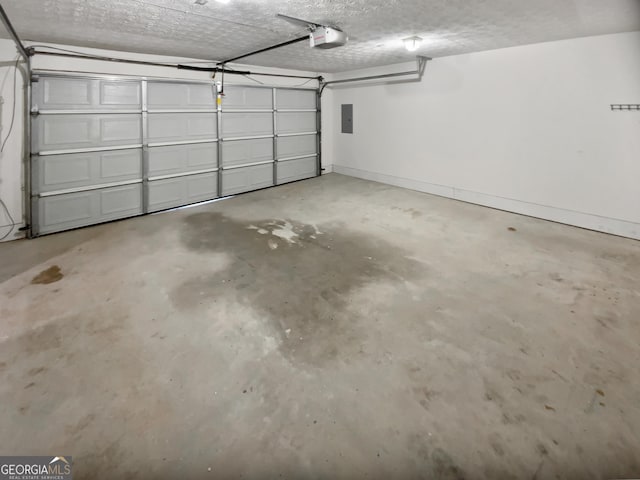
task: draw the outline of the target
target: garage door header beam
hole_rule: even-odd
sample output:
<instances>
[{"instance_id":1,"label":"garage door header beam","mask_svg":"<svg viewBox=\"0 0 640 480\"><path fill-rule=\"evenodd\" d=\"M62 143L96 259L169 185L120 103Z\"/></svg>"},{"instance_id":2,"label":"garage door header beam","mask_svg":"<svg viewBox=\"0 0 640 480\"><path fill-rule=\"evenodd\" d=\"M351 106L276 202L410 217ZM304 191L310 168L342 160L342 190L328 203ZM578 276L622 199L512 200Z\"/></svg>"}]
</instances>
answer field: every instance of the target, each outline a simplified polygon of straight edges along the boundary
<instances>
[{"instance_id":1,"label":"garage door header beam","mask_svg":"<svg viewBox=\"0 0 640 480\"><path fill-rule=\"evenodd\" d=\"M281 74L251 71L238 70L222 67L204 67L181 64L176 64L127 59L86 54L46 51L31 49L32 55L42 55L82 59L94 60L148 66L152 66L170 68L176 68L182 70L188 70L214 73L221 72L228 74L245 76L250 75L255 75L272 77L289 78L306 79L322 81L322 76L310 76ZM45 48L53 48L51 47L42 47Z\"/></svg>"}]
</instances>

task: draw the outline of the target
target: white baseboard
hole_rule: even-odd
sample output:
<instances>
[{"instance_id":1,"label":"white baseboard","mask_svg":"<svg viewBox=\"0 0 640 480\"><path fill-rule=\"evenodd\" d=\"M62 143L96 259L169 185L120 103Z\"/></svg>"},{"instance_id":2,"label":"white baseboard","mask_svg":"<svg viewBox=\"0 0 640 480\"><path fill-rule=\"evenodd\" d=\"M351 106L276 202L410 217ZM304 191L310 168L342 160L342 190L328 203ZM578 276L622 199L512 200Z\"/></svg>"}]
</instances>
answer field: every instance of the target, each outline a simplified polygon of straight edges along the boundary
<instances>
[{"instance_id":1,"label":"white baseboard","mask_svg":"<svg viewBox=\"0 0 640 480\"><path fill-rule=\"evenodd\" d=\"M629 238L640 240L640 224L623 220L543 205L466 190L448 186L433 184L426 182L383 174L337 165L332 165L332 172L387 184L475 204L542 219Z\"/></svg>"},{"instance_id":2,"label":"white baseboard","mask_svg":"<svg viewBox=\"0 0 640 480\"><path fill-rule=\"evenodd\" d=\"M333 165L322 165L323 170L322 173L323 175L326 174L334 172Z\"/></svg>"}]
</instances>

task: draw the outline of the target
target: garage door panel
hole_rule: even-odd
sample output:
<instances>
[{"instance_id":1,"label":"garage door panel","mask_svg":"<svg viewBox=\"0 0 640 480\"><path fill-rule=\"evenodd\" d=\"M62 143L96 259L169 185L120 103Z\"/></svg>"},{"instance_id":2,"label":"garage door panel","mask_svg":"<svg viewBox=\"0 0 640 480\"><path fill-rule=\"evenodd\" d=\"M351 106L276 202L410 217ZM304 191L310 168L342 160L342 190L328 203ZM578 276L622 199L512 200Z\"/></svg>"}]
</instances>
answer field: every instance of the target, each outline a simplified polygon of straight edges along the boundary
<instances>
[{"instance_id":1,"label":"garage door panel","mask_svg":"<svg viewBox=\"0 0 640 480\"><path fill-rule=\"evenodd\" d=\"M141 134L141 118L136 115L128 117L124 117L106 116L100 119L100 129L99 142L102 144L117 145L132 143L138 143L142 141Z\"/></svg>"},{"instance_id":2,"label":"garage door panel","mask_svg":"<svg viewBox=\"0 0 640 480\"><path fill-rule=\"evenodd\" d=\"M149 182L149 207L150 211L156 211L213 199L217 197L217 173L210 173L195 175L189 175L185 176L153 181Z\"/></svg>"},{"instance_id":3,"label":"garage door panel","mask_svg":"<svg viewBox=\"0 0 640 480\"><path fill-rule=\"evenodd\" d=\"M110 152L93 152L99 157L100 173L99 179L102 184L103 180L108 182L142 178L142 149L134 149L132 150L126 150Z\"/></svg>"},{"instance_id":4,"label":"garage door panel","mask_svg":"<svg viewBox=\"0 0 640 480\"><path fill-rule=\"evenodd\" d=\"M142 140L141 115L136 114L57 114L53 115L41 115L36 118L35 135L33 139L35 152L41 152L85 148L94 148L133 145L141 144Z\"/></svg>"},{"instance_id":5,"label":"garage door panel","mask_svg":"<svg viewBox=\"0 0 640 480\"><path fill-rule=\"evenodd\" d=\"M217 109L215 90L215 85L191 84L149 82L148 87L148 109Z\"/></svg>"},{"instance_id":6,"label":"garage door panel","mask_svg":"<svg viewBox=\"0 0 640 480\"><path fill-rule=\"evenodd\" d=\"M211 199L217 197L217 172L215 173L204 174L198 175L194 175L186 177L187 193L189 201L198 201Z\"/></svg>"},{"instance_id":7,"label":"garage door panel","mask_svg":"<svg viewBox=\"0 0 640 480\"><path fill-rule=\"evenodd\" d=\"M209 140L216 139L217 135L217 113L157 113L148 115L149 143L157 143L168 142Z\"/></svg>"},{"instance_id":8,"label":"garage door panel","mask_svg":"<svg viewBox=\"0 0 640 480\"><path fill-rule=\"evenodd\" d=\"M295 181L308 178L315 177L317 172L317 157L314 156L305 158L278 162L277 175L277 180L279 184Z\"/></svg>"},{"instance_id":9,"label":"garage door panel","mask_svg":"<svg viewBox=\"0 0 640 480\"><path fill-rule=\"evenodd\" d=\"M140 82L124 82L92 79L44 77L34 84L33 93L33 102L39 111L54 110L103 110L126 109L141 109L141 91Z\"/></svg>"},{"instance_id":10,"label":"garage door panel","mask_svg":"<svg viewBox=\"0 0 640 480\"><path fill-rule=\"evenodd\" d=\"M92 106L96 81L87 79L44 78L34 85L33 93L35 104L42 109L64 109L71 108L76 109L88 108Z\"/></svg>"},{"instance_id":11,"label":"garage door panel","mask_svg":"<svg viewBox=\"0 0 640 480\"><path fill-rule=\"evenodd\" d=\"M101 219L110 218L120 218L126 216L142 213L141 183L135 185L130 185L97 190L100 196L100 207L99 214Z\"/></svg>"},{"instance_id":12,"label":"garage door panel","mask_svg":"<svg viewBox=\"0 0 640 480\"><path fill-rule=\"evenodd\" d=\"M123 108L141 108L141 87L139 82L134 83L122 82L99 81L99 87L100 97L99 106L102 108L114 107Z\"/></svg>"},{"instance_id":13,"label":"garage door panel","mask_svg":"<svg viewBox=\"0 0 640 480\"><path fill-rule=\"evenodd\" d=\"M262 88L235 86L229 86L225 88L222 107L223 111L229 109L273 109L272 89L268 88Z\"/></svg>"},{"instance_id":14,"label":"garage door panel","mask_svg":"<svg viewBox=\"0 0 640 480\"><path fill-rule=\"evenodd\" d=\"M94 124L95 118L90 116L81 116L51 115L37 117L36 121L37 125L36 130L38 136L33 139L35 144L34 147L36 151L47 150L52 150L66 148L85 148L97 145L97 135L94 131Z\"/></svg>"},{"instance_id":15,"label":"garage door panel","mask_svg":"<svg viewBox=\"0 0 640 480\"><path fill-rule=\"evenodd\" d=\"M230 195L268 187L273 185L273 164L262 165L233 169L224 171L222 180L223 188L222 195Z\"/></svg>"},{"instance_id":16,"label":"garage door panel","mask_svg":"<svg viewBox=\"0 0 640 480\"><path fill-rule=\"evenodd\" d=\"M142 179L142 149L129 150L67 154L37 157L37 181L34 186L36 193L43 193L115 182Z\"/></svg>"},{"instance_id":17,"label":"garage door panel","mask_svg":"<svg viewBox=\"0 0 640 480\"><path fill-rule=\"evenodd\" d=\"M273 135L273 120L272 113L268 112L262 113L244 113L230 112L222 114L222 134L224 139L225 138Z\"/></svg>"},{"instance_id":18,"label":"garage door panel","mask_svg":"<svg viewBox=\"0 0 640 480\"><path fill-rule=\"evenodd\" d=\"M314 133L313 135L307 135L287 137L279 137L277 140L277 150L279 158L298 157L296 156L312 155L317 153L317 137Z\"/></svg>"},{"instance_id":19,"label":"garage door panel","mask_svg":"<svg viewBox=\"0 0 640 480\"><path fill-rule=\"evenodd\" d=\"M277 109L316 109L316 91L285 89L277 89L276 94L276 105Z\"/></svg>"},{"instance_id":20,"label":"garage door panel","mask_svg":"<svg viewBox=\"0 0 640 480\"><path fill-rule=\"evenodd\" d=\"M196 136L204 138L210 138L212 134L215 138L217 134L216 126L217 122L217 116L213 115L199 115L191 117L187 121L187 130L190 137Z\"/></svg>"},{"instance_id":21,"label":"garage door panel","mask_svg":"<svg viewBox=\"0 0 640 480\"><path fill-rule=\"evenodd\" d=\"M142 214L142 185L137 184L100 189L68 194L43 197L38 200L38 204L40 233L49 233L138 215Z\"/></svg>"},{"instance_id":22,"label":"garage door panel","mask_svg":"<svg viewBox=\"0 0 640 480\"><path fill-rule=\"evenodd\" d=\"M46 232L54 229L59 230L89 224L94 216L94 202L95 192L82 192L72 194L50 197L40 198L41 206L40 210L42 215L41 224L41 232Z\"/></svg>"},{"instance_id":23,"label":"garage door panel","mask_svg":"<svg viewBox=\"0 0 640 480\"><path fill-rule=\"evenodd\" d=\"M273 141L270 137L265 139L241 140L222 142L222 152L223 166L227 167L230 166L273 160Z\"/></svg>"},{"instance_id":24,"label":"garage door panel","mask_svg":"<svg viewBox=\"0 0 640 480\"><path fill-rule=\"evenodd\" d=\"M149 149L149 175L153 176L166 175L178 173L215 168L217 167L217 143L205 143L201 144L176 145L172 146L154 147Z\"/></svg>"},{"instance_id":25,"label":"garage door panel","mask_svg":"<svg viewBox=\"0 0 640 480\"><path fill-rule=\"evenodd\" d=\"M179 177L175 178L154 181L150 181L148 185L149 211L156 211L176 207L184 204L183 199L185 195L184 179Z\"/></svg>"},{"instance_id":26,"label":"garage door panel","mask_svg":"<svg viewBox=\"0 0 640 480\"><path fill-rule=\"evenodd\" d=\"M89 185L92 183L95 172L95 168L93 154L88 153L86 154L63 155L44 157L37 157L38 169L37 173L39 181L34 185L35 193L45 192Z\"/></svg>"},{"instance_id":27,"label":"garage door panel","mask_svg":"<svg viewBox=\"0 0 640 480\"><path fill-rule=\"evenodd\" d=\"M315 112L277 112L277 134L287 134L311 132L315 132L317 127L315 122L317 121Z\"/></svg>"}]
</instances>

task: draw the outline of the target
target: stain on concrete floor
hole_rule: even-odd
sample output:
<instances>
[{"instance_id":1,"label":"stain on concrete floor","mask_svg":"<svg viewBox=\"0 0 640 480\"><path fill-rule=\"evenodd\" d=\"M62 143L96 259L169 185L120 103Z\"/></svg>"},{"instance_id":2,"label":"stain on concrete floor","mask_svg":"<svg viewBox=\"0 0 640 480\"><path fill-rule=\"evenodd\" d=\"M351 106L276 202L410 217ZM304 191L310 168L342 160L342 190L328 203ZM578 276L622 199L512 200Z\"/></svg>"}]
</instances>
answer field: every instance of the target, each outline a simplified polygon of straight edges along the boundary
<instances>
[{"instance_id":1,"label":"stain on concrete floor","mask_svg":"<svg viewBox=\"0 0 640 480\"><path fill-rule=\"evenodd\" d=\"M207 276L199 275L185 280L169 295L179 309L193 310L217 297L233 297L258 312L265 321L270 323L280 342L280 351L293 362L321 365L331 360L349 360L366 340L370 326L368 320L348 303L352 293L367 284L387 282L395 288L397 297L410 296L404 285L415 278L428 273L424 265L408 258L405 250L374 237L350 230L344 223L310 225L291 220L277 219L238 221L216 212L190 214L185 220L180 239L189 249L202 254L210 252L225 252L233 259L226 269Z\"/></svg>"},{"instance_id":2,"label":"stain on concrete floor","mask_svg":"<svg viewBox=\"0 0 640 480\"><path fill-rule=\"evenodd\" d=\"M56 282L60 280L64 277L59 266L54 265L44 270L37 275L31 280L31 284L48 284Z\"/></svg>"}]
</instances>

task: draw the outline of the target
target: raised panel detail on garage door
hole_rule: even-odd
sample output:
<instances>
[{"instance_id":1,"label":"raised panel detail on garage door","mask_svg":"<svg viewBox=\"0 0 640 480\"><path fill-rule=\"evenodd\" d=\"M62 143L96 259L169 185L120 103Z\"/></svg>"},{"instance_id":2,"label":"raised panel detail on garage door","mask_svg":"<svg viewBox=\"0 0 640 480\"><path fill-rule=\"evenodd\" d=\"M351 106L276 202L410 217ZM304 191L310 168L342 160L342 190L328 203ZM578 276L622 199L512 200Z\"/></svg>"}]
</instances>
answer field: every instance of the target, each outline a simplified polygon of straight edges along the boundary
<instances>
[{"instance_id":1,"label":"raised panel detail on garage door","mask_svg":"<svg viewBox=\"0 0 640 480\"><path fill-rule=\"evenodd\" d=\"M287 89L277 89L276 94L276 109L316 109L316 100L317 96L316 91Z\"/></svg>"},{"instance_id":2,"label":"raised panel detail on garage door","mask_svg":"<svg viewBox=\"0 0 640 480\"><path fill-rule=\"evenodd\" d=\"M118 82L100 81L99 88L100 109L109 108L140 108L141 104L141 87L139 82L132 83L124 82Z\"/></svg>"},{"instance_id":3,"label":"raised panel detail on garage door","mask_svg":"<svg viewBox=\"0 0 640 480\"><path fill-rule=\"evenodd\" d=\"M259 113L249 113L227 112L222 114L222 134L224 139L242 137L264 136L273 135L273 118L271 112Z\"/></svg>"},{"instance_id":4,"label":"raised panel detail on garage door","mask_svg":"<svg viewBox=\"0 0 640 480\"><path fill-rule=\"evenodd\" d=\"M267 164L240 168L223 171L222 174L223 195L230 195L249 191L271 186L273 185L273 171L272 164Z\"/></svg>"},{"instance_id":5,"label":"raised panel detail on garage door","mask_svg":"<svg viewBox=\"0 0 640 480\"><path fill-rule=\"evenodd\" d=\"M93 79L45 77L34 83L33 94L33 105L38 111L57 110L77 111L86 110L141 110L141 85L139 81L114 81Z\"/></svg>"},{"instance_id":6,"label":"raised panel detail on garage door","mask_svg":"<svg viewBox=\"0 0 640 480\"><path fill-rule=\"evenodd\" d=\"M217 113L157 113L148 115L148 120L149 144L194 141L215 140L217 136Z\"/></svg>"},{"instance_id":7,"label":"raised panel detail on garage door","mask_svg":"<svg viewBox=\"0 0 640 480\"><path fill-rule=\"evenodd\" d=\"M222 151L223 167L228 167L260 162L264 162L273 161L273 142L270 137L265 139L258 139L231 141L223 142L222 147Z\"/></svg>"},{"instance_id":8,"label":"raised panel detail on garage door","mask_svg":"<svg viewBox=\"0 0 640 480\"><path fill-rule=\"evenodd\" d=\"M142 179L142 149L137 149L126 150L93 152L45 156L36 157L33 174L37 179L33 186L35 194L101 185L125 181Z\"/></svg>"},{"instance_id":9,"label":"raised panel detail on garage door","mask_svg":"<svg viewBox=\"0 0 640 480\"><path fill-rule=\"evenodd\" d=\"M253 109L260 110L267 109L269 110L273 108L272 89L268 88L261 88L237 86L226 86L222 106L223 110L242 109L248 110Z\"/></svg>"},{"instance_id":10,"label":"raised panel detail on garage door","mask_svg":"<svg viewBox=\"0 0 640 480\"><path fill-rule=\"evenodd\" d=\"M211 84L189 84L149 82L148 87L148 110L165 109L217 109L215 89L215 85Z\"/></svg>"},{"instance_id":11,"label":"raised panel detail on garage door","mask_svg":"<svg viewBox=\"0 0 640 480\"><path fill-rule=\"evenodd\" d=\"M210 173L184 176L160 180L151 181L148 185L149 191L149 211L156 211L208 200L213 199L217 197L217 172Z\"/></svg>"},{"instance_id":12,"label":"raised panel detail on garage door","mask_svg":"<svg viewBox=\"0 0 640 480\"><path fill-rule=\"evenodd\" d=\"M317 161L315 156L309 157L278 162L277 177L277 183L280 184L299 180L309 178L316 176L317 168Z\"/></svg>"},{"instance_id":13,"label":"raised panel detail on garage door","mask_svg":"<svg viewBox=\"0 0 640 480\"><path fill-rule=\"evenodd\" d=\"M41 154L74 149L85 149L120 146L133 146L140 145L142 141L141 115L137 114L57 114L55 115L41 115L36 118L35 123L33 142L33 151Z\"/></svg>"},{"instance_id":14,"label":"raised panel detail on garage door","mask_svg":"<svg viewBox=\"0 0 640 480\"><path fill-rule=\"evenodd\" d=\"M142 214L142 187L140 183L135 184L46 197L38 198L39 224L39 233L49 233L112 220Z\"/></svg>"},{"instance_id":15,"label":"raised panel detail on garage door","mask_svg":"<svg viewBox=\"0 0 640 480\"><path fill-rule=\"evenodd\" d=\"M198 144L178 145L149 148L148 159L148 172L150 177L169 175L174 175L197 171L217 168L217 143L200 143Z\"/></svg>"},{"instance_id":16,"label":"raised panel detail on garage door","mask_svg":"<svg viewBox=\"0 0 640 480\"><path fill-rule=\"evenodd\" d=\"M279 159L312 155L317 153L317 134L312 134L310 135L306 135L286 137L281 137L277 138L277 150Z\"/></svg>"},{"instance_id":17,"label":"raised panel detail on garage door","mask_svg":"<svg viewBox=\"0 0 640 480\"><path fill-rule=\"evenodd\" d=\"M276 116L277 122L277 134L289 134L315 132L317 128L316 121L316 112L277 112Z\"/></svg>"}]
</instances>

